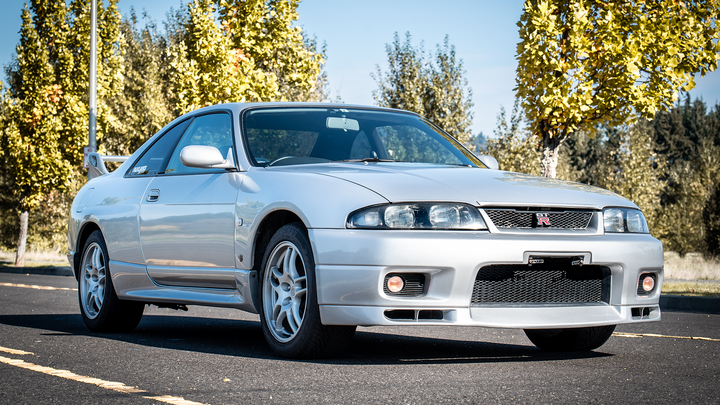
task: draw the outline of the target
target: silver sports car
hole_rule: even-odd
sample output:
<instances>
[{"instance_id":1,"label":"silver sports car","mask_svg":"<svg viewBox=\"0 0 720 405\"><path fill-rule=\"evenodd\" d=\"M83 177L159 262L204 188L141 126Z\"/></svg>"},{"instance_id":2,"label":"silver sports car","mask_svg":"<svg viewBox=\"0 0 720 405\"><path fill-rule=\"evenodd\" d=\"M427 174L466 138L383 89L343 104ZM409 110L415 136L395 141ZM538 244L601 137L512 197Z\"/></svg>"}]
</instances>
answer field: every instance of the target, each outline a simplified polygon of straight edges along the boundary
<instances>
[{"instance_id":1,"label":"silver sports car","mask_svg":"<svg viewBox=\"0 0 720 405\"><path fill-rule=\"evenodd\" d=\"M333 355L349 345L357 325L459 325L524 329L529 339L540 349L558 351L593 350L606 342L617 324L660 320L659 298L663 275L663 245L649 234L646 218L634 203L609 191L584 185L497 170L497 162L489 156L476 156L424 117L406 111L339 104L268 103L264 104L223 104L196 110L172 121L128 158L89 155L93 178L78 192L71 209L68 257L79 283L79 304L84 323L93 331L131 331L139 324L145 304L181 309L191 304L233 308L260 314L262 330L269 345L278 355L297 359ZM104 161L125 161L110 174Z\"/></svg>"}]
</instances>

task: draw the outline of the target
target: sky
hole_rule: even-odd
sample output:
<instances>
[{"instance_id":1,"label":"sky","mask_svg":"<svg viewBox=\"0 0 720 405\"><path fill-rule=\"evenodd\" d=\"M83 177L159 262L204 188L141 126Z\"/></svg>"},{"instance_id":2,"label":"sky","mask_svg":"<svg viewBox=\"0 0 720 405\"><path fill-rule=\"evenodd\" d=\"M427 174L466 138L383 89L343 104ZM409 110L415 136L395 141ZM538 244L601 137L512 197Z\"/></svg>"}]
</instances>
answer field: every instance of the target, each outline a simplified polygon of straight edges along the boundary
<instances>
[{"instance_id":1,"label":"sky","mask_svg":"<svg viewBox=\"0 0 720 405\"><path fill-rule=\"evenodd\" d=\"M501 106L510 111L514 102L515 72L517 65L515 58L516 46L519 40L517 23L522 13L523 0L448 0L441 2L434 0L303 0L300 4L298 25L308 34L326 46L327 58L325 69L328 75L332 99L338 96L347 104L375 105L371 92L378 87L371 75L380 67L383 72L387 70L387 57L385 46L393 41L395 31L404 39L405 32L411 32L413 45L418 47L422 41L426 50L431 51L448 36L451 45L455 46L457 57L462 60L469 86L472 90L473 134L483 133L487 136L492 136ZM0 0L3 11L0 15L0 65L4 66L10 62L19 38L22 10L25 0ZM181 7L181 0L120 0L118 6L123 16L127 16L133 7L139 16L144 11L161 26L168 10ZM693 98L701 97L711 106L720 101L720 71L696 79L696 88L690 93Z\"/></svg>"}]
</instances>

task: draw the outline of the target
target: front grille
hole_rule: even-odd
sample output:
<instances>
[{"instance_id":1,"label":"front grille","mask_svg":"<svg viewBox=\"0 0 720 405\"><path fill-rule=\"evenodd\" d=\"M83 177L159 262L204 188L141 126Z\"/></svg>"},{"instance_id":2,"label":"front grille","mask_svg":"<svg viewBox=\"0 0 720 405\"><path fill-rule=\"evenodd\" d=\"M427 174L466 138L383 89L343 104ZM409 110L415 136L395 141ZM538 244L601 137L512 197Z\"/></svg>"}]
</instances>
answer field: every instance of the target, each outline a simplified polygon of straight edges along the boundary
<instances>
[{"instance_id":1,"label":"front grille","mask_svg":"<svg viewBox=\"0 0 720 405\"><path fill-rule=\"evenodd\" d=\"M539 228L548 229L581 230L586 230L594 213L591 211L552 211L525 209L491 208L483 209L498 229L526 229ZM542 217L547 217L546 223L538 219Z\"/></svg>"},{"instance_id":2,"label":"front grille","mask_svg":"<svg viewBox=\"0 0 720 405\"><path fill-rule=\"evenodd\" d=\"M555 259L545 258L543 264L525 265L516 265L502 264L485 266L480 269L475 280L471 301L471 305L506 304L571 304L608 303L610 294L610 269L605 266L587 265L583 266L571 265L571 259Z\"/></svg>"}]
</instances>

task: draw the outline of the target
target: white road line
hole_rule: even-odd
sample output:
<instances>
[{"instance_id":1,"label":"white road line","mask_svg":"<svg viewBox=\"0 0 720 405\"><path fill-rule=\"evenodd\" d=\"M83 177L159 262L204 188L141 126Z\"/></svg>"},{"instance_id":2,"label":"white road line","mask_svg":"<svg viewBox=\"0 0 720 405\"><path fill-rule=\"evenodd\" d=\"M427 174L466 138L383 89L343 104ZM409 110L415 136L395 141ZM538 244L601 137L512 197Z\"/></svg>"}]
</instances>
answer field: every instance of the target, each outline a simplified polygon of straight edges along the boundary
<instances>
[{"instance_id":1,"label":"white road line","mask_svg":"<svg viewBox=\"0 0 720 405\"><path fill-rule=\"evenodd\" d=\"M151 394L142 396L145 398L176 405L205 405L201 403L187 400L181 397L163 396L154 395L146 391L131 386L127 386L119 382L113 382L75 374L67 370L60 370L49 367L41 366L21 360L8 358L0 355L0 363L4 363L10 365L50 375L84 383L93 384L102 388L108 389L128 394ZM8 349L2 351L13 350L15 349ZM30 352L23 352L24 354Z\"/></svg>"},{"instance_id":2,"label":"white road line","mask_svg":"<svg viewBox=\"0 0 720 405\"><path fill-rule=\"evenodd\" d=\"M27 288L43 290L54 290L73 291L77 291L77 289L75 288L51 287L52 286L26 285L28 284L0 283L0 286Z\"/></svg>"},{"instance_id":3,"label":"white road line","mask_svg":"<svg viewBox=\"0 0 720 405\"><path fill-rule=\"evenodd\" d=\"M5 352L10 354L21 355L34 355L34 353L30 352L25 352L27 351L13 349L0 346L0 351Z\"/></svg>"},{"instance_id":4,"label":"white road line","mask_svg":"<svg viewBox=\"0 0 720 405\"><path fill-rule=\"evenodd\" d=\"M709 338L705 337L698 337L678 336L655 334L626 333L618 332L614 332L612 336L623 337L629 337L633 338L644 337L656 337L678 339L696 340L709 341L713 341L720 342L720 339Z\"/></svg>"}]
</instances>

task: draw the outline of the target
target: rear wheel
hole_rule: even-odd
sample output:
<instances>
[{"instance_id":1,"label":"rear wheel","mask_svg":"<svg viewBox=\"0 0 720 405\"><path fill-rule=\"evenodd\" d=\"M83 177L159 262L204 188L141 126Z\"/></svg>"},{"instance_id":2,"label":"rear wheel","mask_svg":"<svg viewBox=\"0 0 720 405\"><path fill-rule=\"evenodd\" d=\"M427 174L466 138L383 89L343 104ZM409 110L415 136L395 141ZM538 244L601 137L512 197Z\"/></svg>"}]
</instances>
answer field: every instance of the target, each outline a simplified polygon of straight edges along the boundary
<instances>
[{"instance_id":1,"label":"rear wheel","mask_svg":"<svg viewBox=\"0 0 720 405\"><path fill-rule=\"evenodd\" d=\"M616 325L611 325L607 326L560 329L528 329L524 330L526 335L534 345L543 350L550 351L590 351L600 347L611 337Z\"/></svg>"},{"instance_id":2,"label":"rear wheel","mask_svg":"<svg viewBox=\"0 0 720 405\"><path fill-rule=\"evenodd\" d=\"M139 302L119 300L115 292L109 267L107 249L101 232L97 229L87 239L83 248L78 285L80 310L84 322L89 329L95 332L129 332L135 329L143 314L144 304Z\"/></svg>"},{"instance_id":3,"label":"rear wheel","mask_svg":"<svg viewBox=\"0 0 720 405\"><path fill-rule=\"evenodd\" d=\"M346 326L322 325L320 317L317 296L314 261L310 244L304 228L300 224L293 223L281 227L271 239L263 258L260 278L261 282L261 323L265 338L272 350L282 357L293 358L311 358L328 357L341 351L351 342L356 326Z\"/></svg>"}]
</instances>

